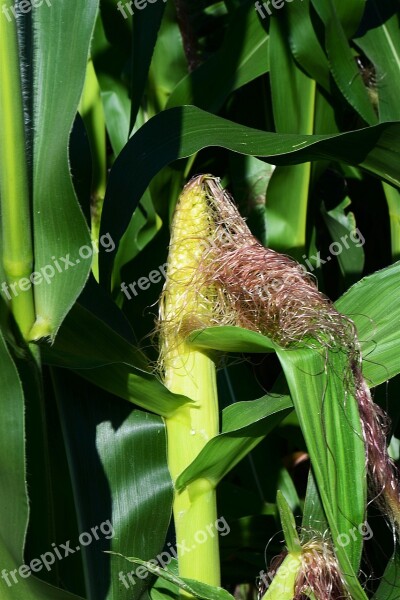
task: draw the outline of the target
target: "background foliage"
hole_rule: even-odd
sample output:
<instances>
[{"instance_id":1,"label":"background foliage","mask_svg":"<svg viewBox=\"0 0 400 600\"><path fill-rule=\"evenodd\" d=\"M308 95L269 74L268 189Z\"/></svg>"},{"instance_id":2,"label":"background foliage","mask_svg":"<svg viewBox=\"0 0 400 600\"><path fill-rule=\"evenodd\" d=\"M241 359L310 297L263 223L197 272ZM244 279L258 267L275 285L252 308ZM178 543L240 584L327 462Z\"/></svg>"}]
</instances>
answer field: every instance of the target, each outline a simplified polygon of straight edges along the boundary
<instances>
[{"instance_id":1,"label":"background foliage","mask_svg":"<svg viewBox=\"0 0 400 600\"><path fill-rule=\"evenodd\" d=\"M62 0L18 15L16 67L21 81L22 113L15 104L0 103L2 123L22 118L30 220L19 235L28 245L31 231L35 271L67 252L76 261L80 247L108 234L116 246L111 253L100 245L99 257L80 263L34 289L34 323L24 341L5 293L1 299L0 567L10 571L63 543L111 518L116 535L110 540L102 539L13 586L0 582L4 600L72 599L107 600L158 597L166 592L154 576L126 588L117 575L133 567L121 556L105 554L104 549L149 561L174 540L171 512L173 490L167 467L164 417L188 400L167 391L154 371L158 351L152 334L163 278L128 298L120 287L139 280L166 263L171 215L181 188L191 175L207 171L219 177L234 197L254 234L263 244L290 255L311 268L320 288L357 324L364 357L364 373L374 392L374 399L388 411L392 420L390 447L393 458L399 459L400 413L398 405L400 361L399 263L400 253L400 39L398 3L394 0L294 0L263 20L248 0L154 2L124 19L115 0ZM286 355L247 333L207 331L192 342L231 353L219 361L218 382L222 431L180 478L179 486L204 473L218 481L218 511L230 525L230 534L221 538L222 583L241 598L254 597L256 576L284 546L276 498L278 489L282 492L298 524L321 531L335 522L339 535L364 519L363 450L353 433L360 430L353 406L344 419L334 397L343 367L335 356L332 376L327 383L316 376L322 370L317 356ZM341 551L341 565L366 575L351 580L353 597L394 600L400 596L400 562L384 520L370 507L367 515L375 536L362 547L360 536ZM7 203L13 181L3 149L19 146L3 126L0 133L2 225L1 281L8 281ZM365 243L352 243L335 256L328 248L357 228ZM0 46L0 89L7 98L6 73L12 72L4 44ZM332 464L326 447L354 454L360 471L353 473L345 456ZM329 388L325 427L317 417L325 384ZM315 376L296 380L295 361ZM2 13L0 35L5 41L9 24ZM309 476L310 457L320 469Z\"/></svg>"}]
</instances>

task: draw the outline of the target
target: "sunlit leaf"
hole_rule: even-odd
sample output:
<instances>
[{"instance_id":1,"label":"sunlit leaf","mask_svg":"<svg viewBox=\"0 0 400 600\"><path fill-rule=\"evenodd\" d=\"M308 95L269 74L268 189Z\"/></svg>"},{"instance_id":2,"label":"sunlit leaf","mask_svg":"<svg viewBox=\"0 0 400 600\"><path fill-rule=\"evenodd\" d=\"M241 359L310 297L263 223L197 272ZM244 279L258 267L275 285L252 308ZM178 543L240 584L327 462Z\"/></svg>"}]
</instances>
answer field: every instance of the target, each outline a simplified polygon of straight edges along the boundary
<instances>
[{"instance_id":1,"label":"sunlit leaf","mask_svg":"<svg viewBox=\"0 0 400 600\"><path fill-rule=\"evenodd\" d=\"M336 303L337 310L352 318L356 325L363 355L363 374L371 387L377 386L400 372L400 304L398 300L398 294L400 278L400 261L363 279L350 288Z\"/></svg>"},{"instance_id":2,"label":"sunlit leaf","mask_svg":"<svg viewBox=\"0 0 400 600\"><path fill-rule=\"evenodd\" d=\"M352 164L359 164L371 172L400 187L399 155L400 151L400 123L387 123L353 132L335 135L320 135L278 134L260 131L245 127L200 110L195 107L188 106L164 111L146 123L130 140L118 158L111 173L104 205L101 231L109 233L117 246L130 220L131 215L154 175L173 160L188 156L208 146L220 146L236 152L265 158L270 163L281 164L297 164L319 158L339 160ZM113 253L101 253L100 258L100 275L105 283L111 272Z\"/></svg>"},{"instance_id":3,"label":"sunlit leaf","mask_svg":"<svg viewBox=\"0 0 400 600\"><path fill-rule=\"evenodd\" d=\"M68 141L84 82L90 40L98 7L98 0L74 0L70 2L56 2L50 8L45 2L33 10L34 29L33 85L34 89L33 190L33 222L35 253L35 271L49 274L40 284L34 286L36 317L36 323L31 334L34 339L47 336L54 337L63 319L82 289L90 270L93 251L87 226L77 202L69 170ZM72 264L65 268L62 258L71 257Z\"/></svg>"}]
</instances>

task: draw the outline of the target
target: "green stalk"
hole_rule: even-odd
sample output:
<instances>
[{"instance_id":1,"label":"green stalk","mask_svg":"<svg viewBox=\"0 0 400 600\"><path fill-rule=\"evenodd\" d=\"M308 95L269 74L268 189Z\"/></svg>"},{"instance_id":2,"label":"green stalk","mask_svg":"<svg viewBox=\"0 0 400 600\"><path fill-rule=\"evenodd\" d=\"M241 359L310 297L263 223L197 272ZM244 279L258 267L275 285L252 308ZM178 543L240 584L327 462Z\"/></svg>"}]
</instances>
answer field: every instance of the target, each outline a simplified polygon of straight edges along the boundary
<instances>
[{"instance_id":1,"label":"green stalk","mask_svg":"<svg viewBox=\"0 0 400 600\"><path fill-rule=\"evenodd\" d=\"M187 350L181 354L185 365L180 372L170 373L165 383L171 391L185 395L195 401L194 408L184 407L166 421L168 438L168 459L171 476L174 482L177 478L192 462L198 455L208 440L218 434L218 406L215 371L215 365L209 358L200 352ZM216 495L214 485L206 479L198 479L181 492L175 493L173 510L178 548L179 576L195 579L216 586L220 585L220 573L218 536L214 526L217 519L216 504Z\"/></svg>"},{"instance_id":2,"label":"green stalk","mask_svg":"<svg viewBox=\"0 0 400 600\"><path fill-rule=\"evenodd\" d=\"M212 360L202 352L192 349L185 341L182 329L186 318L197 318L212 310L212 303L205 290L197 290L192 278L202 252L200 240L208 236L209 228L207 212L206 194L199 181L195 181L187 186L181 196L175 213L168 264L166 288L164 292L161 325L161 348L166 386L174 393L183 394L191 399L194 403L182 407L166 420L168 440L168 459L171 476L175 484L178 477L195 459L209 440L218 434L218 404L215 366ZM180 576L197 580L215 586L220 585L220 572L218 538L215 526L217 518L215 485L208 480L199 478L182 491L175 491L173 510L176 531L179 571Z\"/></svg>"},{"instance_id":3,"label":"green stalk","mask_svg":"<svg viewBox=\"0 0 400 600\"><path fill-rule=\"evenodd\" d=\"M35 319L35 313L32 287L27 280L20 286L22 277L29 280L33 264L32 237L31 230L28 173L27 167L23 108L16 21L10 9L15 3L11 0L6 0L2 6L4 13L0 14L0 185L2 248L2 261L9 288L3 282L3 292L11 303L13 314L22 334L26 339ZM7 9L9 20L5 14Z\"/></svg>"}]
</instances>

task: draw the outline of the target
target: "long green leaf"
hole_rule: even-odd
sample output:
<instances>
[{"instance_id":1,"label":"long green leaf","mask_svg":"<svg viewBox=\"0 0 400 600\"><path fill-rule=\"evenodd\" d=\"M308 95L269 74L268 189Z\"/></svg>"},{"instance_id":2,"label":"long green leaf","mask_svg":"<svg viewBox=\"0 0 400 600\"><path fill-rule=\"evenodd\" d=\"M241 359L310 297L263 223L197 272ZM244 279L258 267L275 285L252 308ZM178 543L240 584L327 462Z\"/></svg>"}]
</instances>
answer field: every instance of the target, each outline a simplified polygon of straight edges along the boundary
<instances>
[{"instance_id":1,"label":"long green leaf","mask_svg":"<svg viewBox=\"0 0 400 600\"><path fill-rule=\"evenodd\" d=\"M146 86L148 74L155 45L162 18L166 7L165 2L161 0L154 3L150 3L146 6L146 10L141 10L135 11L133 17L132 42L131 91L132 95L130 129L134 127L139 109Z\"/></svg>"},{"instance_id":2,"label":"long green leaf","mask_svg":"<svg viewBox=\"0 0 400 600\"><path fill-rule=\"evenodd\" d=\"M100 597L106 600L131 600L146 595L146 588L151 584L151 580L130 580L127 576L126 562L107 555L104 551L111 550L125 553L134 550L147 559L154 558L162 549L167 529L170 521L173 491L166 458L166 439L165 426L161 418L131 408L128 404L105 393L62 370L54 369L52 373L63 430L63 437L67 449L80 532L90 532L92 526L107 522L106 537L99 531L100 538L81 550L84 560L85 573L89 600L95 600ZM125 580L118 575L121 571L125 576ZM157 513L157 524L153 521Z\"/></svg>"},{"instance_id":3,"label":"long green leaf","mask_svg":"<svg viewBox=\"0 0 400 600\"><path fill-rule=\"evenodd\" d=\"M144 567L151 573L160 577L184 590L200 600L232 600L233 596L223 588L210 586L210 585L189 579L179 577L172 572L150 563L137 558L123 556L127 561Z\"/></svg>"},{"instance_id":4,"label":"long green leaf","mask_svg":"<svg viewBox=\"0 0 400 600\"><path fill-rule=\"evenodd\" d=\"M53 346L42 348L43 361L49 365L72 369L81 376L109 392L157 414L168 416L178 408L190 401L184 396L171 393L154 374L147 370L148 366L142 354L100 319L77 303L65 320Z\"/></svg>"},{"instance_id":5,"label":"long green leaf","mask_svg":"<svg viewBox=\"0 0 400 600\"><path fill-rule=\"evenodd\" d=\"M277 496L277 504L280 516L280 518L284 534L285 541L288 552L295 553L302 551L299 537L297 531L295 519L288 503L283 493L278 489Z\"/></svg>"},{"instance_id":6,"label":"long green leaf","mask_svg":"<svg viewBox=\"0 0 400 600\"><path fill-rule=\"evenodd\" d=\"M377 590L372 600L398 600L400 597L400 555L396 549L394 554L389 561Z\"/></svg>"},{"instance_id":7,"label":"long green leaf","mask_svg":"<svg viewBox=\"0 0 400 600\"><path fill-rule=\"evenodd\" d=\"M188 337L188 343L199 349L211 349L226 352L262 352L266 353L275 351L275 344L263 335L256 332L233 326L226 326L218 327L210 327L205 329L192 332Z\"/></svg>"},{"instance_id":8,"label":"long green leaf","mask_svg":"<svg viewBox=\"0 0 400 600\"><path fill-rule=\"evenodd\" d=\"M205 478L211 481L215 485L275 427L290 411L292 404L289 397L283 396L278 398L266 396L258 400L236 403L223 411L223 430L221 434L211 439L192 463L178 478L176 484L177 490L182 490L193 481L199 478Z\"/></svg>"},{"instance_id":9,"label":"long green leaf","mask_svg":"<svg viewBox=\"0 0 400 600\"><path fill-rule=\"evenodd\" d=\"M362 523L365 517L366 497L365 466L365 451L357 402L348 391L343 380L343 374L348 368L348 357L343 353L322 350L320 355L316 350L309 349L289 350L278 349L277 353L285 373L290 389L291 395L307 446L319 491L335 545L335 549L345 578L354 599L366 599L365 595L356 577L359 568L363 541L361 536L344 546L338 542L340 534L348 532L356 524ZM348 492L349 480L353 482L351 495Z\"/></svg>"},{"instance_id":10,"label":"long green leaf","mask_svg":"<svg viewBox=\"0 0 400 600\"><path fill-rule=\"evenodd\" d=\"M83 287L91 267L90 240L88 229L77 202L69 170L68 149L68 140L83 87L90 42L99 0L72 0L68 2L56 2L50 7L45 2L32 11L34 35L33 74L34 89L33 190L35 272L48 273L48 278L34 287L36 322L31 333L32 340L47 336L54 337L62 321ZM71 254L73 264L66 269L60 259ZM77 254L84 246L89 247L81 253Z\"/></svg>"},{"instance_id":11,"label":"long green leaf","mask_svg":"<svg viewBox=\"0 0 400 600\"><path fill-rule=\"evenodd\" d=\"M270 51L271 69L270 78L275 128L278 133L293 133L310 134L314 133L314 122L316 82L306 75L293 59L288 42L286 29L280 19L272 19L270 26L271 46ZM279 250L296 247L299 251L305 250L306 236L306 225L311 168L310 162L298 165L277 168L272 177L268 191L268 201L266 209L268 222L268 245ZM298 101L301 96L302 102Z\"/></svg>"},{"instance_id":12,"label":"long green leaf","mask_svg":"<svg viewBox=\"0 0 400 600\"><path fill-rule=\"evenodd\" d=\"M398 262L363 279L350 288L335 304L339 311L353 319L356 325L363 355L363 373L370 386L374 387L400 373L400 304L398 298L400 282L400 262Z\"/></svg>"},{"instance_id":13,"label":"long green leaf","mask_svg":"<svg viewBox=\"0 0 400 600\"><path fill-rule=\"evenodd\" d=\"M286 7L285 14L288 25L288 38L293 55L298 63L308 74L312 78L328 92L330 88L329 73L329 63L315 31L312 20L310 16L310 12L312 5L310 0L302 0L302 3L294 2Z\"/></svg>"},{"instance_id":14,"label":"long green leaf","mask_svg":"<svg viewBox=\"0 0 400 600\"><path fill-rule=\"evenodd\" d=\"M26 483L25 440L24 396L19 374L5 343L2 333L0 331L0 386L2 391L1 399L0 442L0 476L2 484L0 490L0 561L2 572L0 584L0 595L3 600L76 600L78 597L53 587L37 579L29 567L22 569L23 576L18 572L24 563L24 547L28 522L29 504ZM35 562L36 572L44 568L44 564L39 568Z\"/></svg>"},{"instance_id":15,"label":"long green leaf","mask_svg":"<svg viewBox=\"0 0 400 600\"><path fill-rule=\"evenodd\" d=\"M374 124L378 121L374 111L366 89L361 78L343 27L333 0L312 0L314 7L318 12L323 20L325 25L325 43L332 74L337 84L343 95L349 103L362 117L366 123ZM343 10L342 19L346 12L353 13L353 7L362 4L365 0L357 0L357 3L349 3L343 4ZM357 10L355 15L360 19L362 15L362 11Z\"/></svg>"},{"instance_id":16,"label":"long green leaf","mask_svg":"<svg viewBox=\"0 0 400 600\"><path fill-rule=\"evenodd\" d=\"M176 159L186 157L208 146L220 146L238 153L261 157L276 164L297 164L317 159L340 160L353 164L358 164L392 184L400 186L399 156L400 152L400 123L387 123L353 132L335 135L304 135L268 133L242 126L205 112L189 105L164 111L147 122L129 141L115 163L110 176L103 212L101 233L109 233L117 246L131 218L132 213L153 177L164 167ZM100 277L108 288L113 258L111 252L100 254Z\"/></svg>"}]
</instances>

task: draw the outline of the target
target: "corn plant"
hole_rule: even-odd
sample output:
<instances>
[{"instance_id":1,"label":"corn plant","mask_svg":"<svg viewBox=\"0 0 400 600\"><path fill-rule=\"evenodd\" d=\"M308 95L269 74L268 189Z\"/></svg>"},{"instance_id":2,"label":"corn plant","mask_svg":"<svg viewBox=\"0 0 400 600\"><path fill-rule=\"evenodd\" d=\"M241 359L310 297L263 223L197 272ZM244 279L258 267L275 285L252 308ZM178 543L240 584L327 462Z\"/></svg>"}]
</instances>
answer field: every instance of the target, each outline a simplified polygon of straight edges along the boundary
<instances>
[{"instance_id":1,"label":"corn plant","mask_svg":"<svg viewBox=\"0 0 400 600\"><path fill-rule=\"evenodd\" d=\"M215 1L4 0L0 11L0 374L2 407L0 421L0 596L1 600L120 600L194 597L204 600L339 600L394 600L400 596L399 376L400 372L400 141L400 38L398 2L370 0Z\"/></svg>"}]
</instances>

